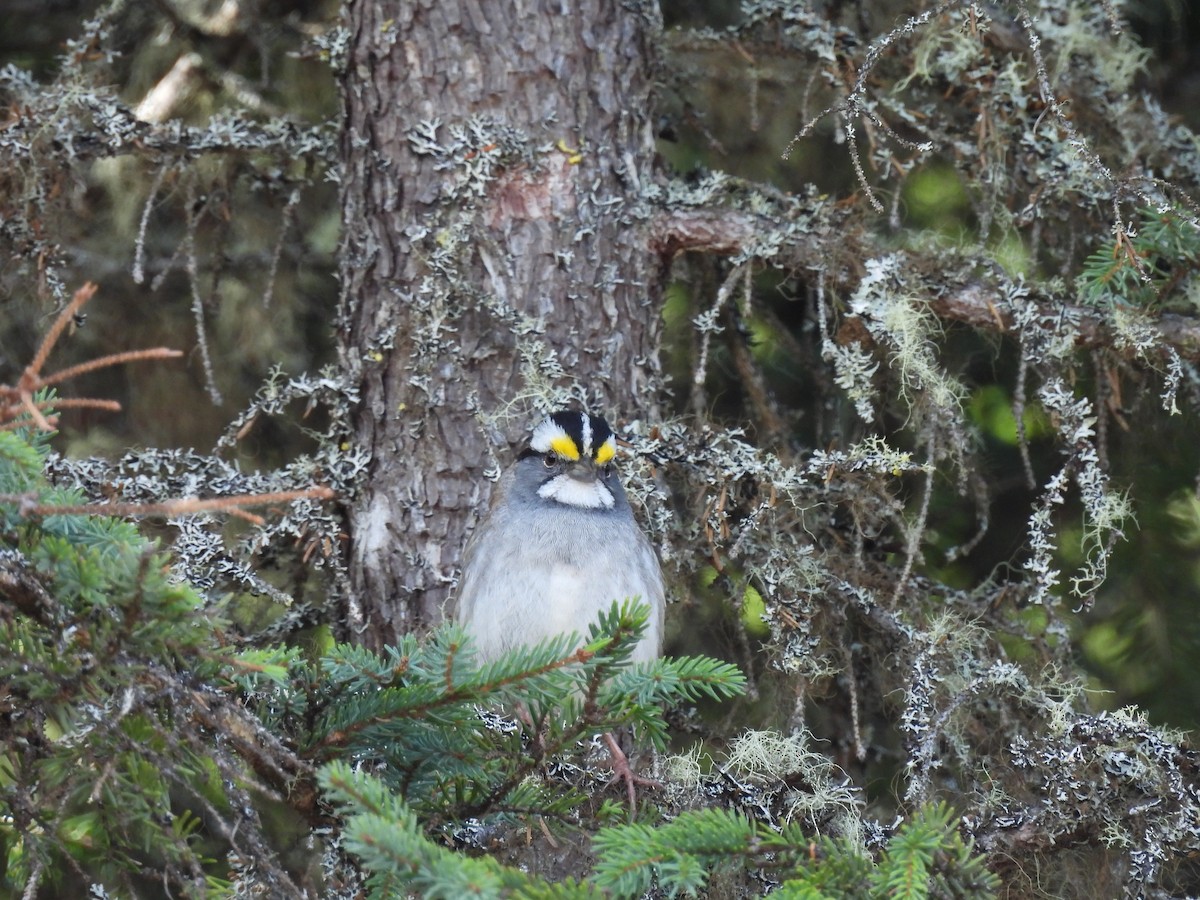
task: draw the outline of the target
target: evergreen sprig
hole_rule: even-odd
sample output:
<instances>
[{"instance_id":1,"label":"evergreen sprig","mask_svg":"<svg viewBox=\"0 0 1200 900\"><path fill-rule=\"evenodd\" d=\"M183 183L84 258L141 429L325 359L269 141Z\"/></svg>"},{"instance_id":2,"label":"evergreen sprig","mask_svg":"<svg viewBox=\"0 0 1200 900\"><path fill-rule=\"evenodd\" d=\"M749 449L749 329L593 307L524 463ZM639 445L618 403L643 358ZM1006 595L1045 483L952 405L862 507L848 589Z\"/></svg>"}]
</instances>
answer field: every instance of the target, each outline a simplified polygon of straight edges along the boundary
<instances>
[{"instance_id":1,"label":"evergreen sprig","mask_svg":"<svg viewBox=\"0 0 1200 900\"><path fill-rule=\"evenodd\" d=\"M1144 208L1139 211L1137 230L1118 229L1112 237L1086 258L1077 282L1081 300L1088 305L1103 306L1123 305L1138 308L1181 306L1192 311L1189 303L1180 303L1175 296L1182 287L1188 293L1187 286L1200 268L1200 232L1191 224L1192 219L1169 208L1162 211Z\"/></svg>"},{"instance_id":2,"label":"evergreen sprig","mask_svg":"<svg viewBox=\"0 0 1200 900\"><path fill-rule=\"evenodd\" d=\"M213 622L201 614L202 601L192 589L170 579L167 558L130 523L102 516L32 514L30 509L73 505L83 500L79 493L50 486L42 475L48 438L32 428L0 431L0 493L22 500L0 503L0 679L6 716L0 747L0 846L6 853L4 884L29 888L43 877L124 884L152 860L176 883L198 893L214 884L204 869L193 809L228 803L206 742L187 730L186 705L196 697L189 686L217 677L224 663L213 642Z\"/></svg>"},{"instance_id":3,"label":"evergreen sprig","mask_svg":"<svg viewBox=\"0 0 1200 900\"><path fill-rule=\"evenodd\" d=\"M0 745L0 896L39 896L50 887L60 896L145 895L147 879L176 896L227 896L232 861L253 860L254 870L292 897L303 893L274 849L260 814L263 787L293 790L292 804L303 811L303 789L312 779L304 764L231 699L234 689L258 698L289 677L300 656L292 647L233 650L224 623L194 588L175 579L168 555L129 522L104 515L46 511L80 509L85 498L75 489L52 486L45 477L50 436L19 420L0 434Z\"/></svg>"},{"instance_id":4,"label":"evergreen sprig","mask_svg":"<svg viewBox=\"0 0 1200 900\"><path fill-rule=\"evenodd\" d=\"M912 900L934 896L988 897L999 882L986 868L984 860L958 833L954 813L944 803L923 807L901 826L875 859L851 840L823 836L813 840L795 825L776 830L732 811L714 808L687 812L658 829L636 824L605 829L597 835L593 845L599 856L593 882L618 896L638 896L656 884L669 895L698 896L707 884L710 873L721 866L739 865L758 872L772 871L783 881L776 896L799 900L803 898L908 898Z\"/></svg>"},{"instance_id":5,"label":"evergreen sprig","mask_svg":"<svg viewBox=\"0 0 1200 900\"><path fill-rule=\"evenodd\" d=\"M266 727L283 730L312 762L346 758L378 766L381 780L429 821L456 821L468 816L517 816L531 814L577 820L586 768L575 766L573 779L559 779L551 791L539 774L587 751L583 745L591 736L631 725L636 737L661 749L666 744L665 706L692 702L702 697L719 701L742 692L745 679L736 667L710 658L682 658L631 666L628 659L646 627L650 609L641 603L616 603L598 618L585 640L571 634L515 649L499 659L479 665L467 636L454 624L445 625L421 640L409 635L379 655L356 646L336 644L320 660L295 666L287 684L262 683L257 705Z\"/></svg>"},{"instance_id":6,"label":"evergreen sprig","mask_svg":"<svg viewBox=\"0 0 1200 900\"><path fill-rule=\"evenodd\" d=\"M584 642L573 635L514 650L495 661L476 667L472 647L459 628L448 624L424 640L406 639L380 656L350 647L335 647L320 665L329 681L319 703L329 712L301 718L319 723L306 740L310 749L339 757L322 768L320 782L345 815L344 845L360 858L373 897L403 888L434 897L490 896L595 897L604 883L552 885L488 858L477 859L439 847L427 834L476 816L576 822L587 795L580 786L552 776L588 735L629 724L661 748L667 735L662 706L705 697L720 700L742 692L745 680L736 667L712 659L688 658L631 666L628 659L646 627L649 610L644 604L616 603L596 621ZM374 775L350 769L345 759L372 763ZM503 715L516 712L526 727ZM702 876L692 865L689 879Z\"/></svg>"},{"instance_id":7,"label":"evergreen sprig","mask_svg":"<svg viewBox=\"0 0 1200 900\"><path fill-rule=\"evenodd\" d=\"M364 869L369 873L367 885L369 897L391 898L412 890L427 898L501 897L552 898L597 898L604 895L588 885L571 882L553 884L515 868L504 866L491 857L476 858L452 851L429 840L417 815L378 779L353 769L345 763L335 762L321 770L321 785L345 816L343 836L345 846L362 860Z\"/></svg>"},{"instance_id":8,"label":"evergreen sprig","mask_svg":"<svg viewBox=\"0 0 1200 900\"><path fill-rule=\"evenodd\" d=\"M957 832L954 813L944 803L924 807L898 829L876 858L846 838L810 838L796 825L774 830L735 811L719 808L689 811L656 828L639 822L600 829L591 846L598 862L587 880L553 885L490 857L475 858L447 849L431 839L415 811L377 778L335 761L322 769L320 783L344 817L344 845L359 858L368 877L369 897L387 897L410 890L428 897L638 897L656 888L668 896L701 896L715 871L730 867L773 873L782 882L775 896L798 900L909 898L913 900L936 896L991 897L999 882Z\"/></svg>"}]
</instances>

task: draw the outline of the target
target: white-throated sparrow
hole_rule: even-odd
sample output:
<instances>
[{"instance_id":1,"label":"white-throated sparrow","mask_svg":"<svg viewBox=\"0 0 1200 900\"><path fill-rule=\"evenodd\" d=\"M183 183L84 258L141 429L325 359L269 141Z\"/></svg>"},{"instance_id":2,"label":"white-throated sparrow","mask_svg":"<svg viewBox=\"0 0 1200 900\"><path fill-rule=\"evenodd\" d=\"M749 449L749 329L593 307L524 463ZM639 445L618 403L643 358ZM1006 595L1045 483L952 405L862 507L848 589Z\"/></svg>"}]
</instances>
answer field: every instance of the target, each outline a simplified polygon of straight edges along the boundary
<instances>
[{"instance_id":1,"label":"white-throated sparrow","mask_svg":"<svg viewBox=\"0 0 1200 900\"><path fill-rule=\"evenodd\" d=\"M664 583L657 555L636 522L615 469L616 439L605 419L573 410L553 413L534 428L528 447L501 479L490 510L467 545L457 596L456 618L473 639L481 662L491 661L513 647L572 632L582 635L613 602L636 597L651 608L647 629L632 655L633 662L653 661L660 655L665 611ZM606 735L616 777L626 780L632 806L635 779L612 735Z\"/></svg>"},{"instance_id":2,"label":"white-throated sparrow","mask_svg":"<svg viewBox=\"0 0 1200 900\"><path fill-rule=\"evenodd\" d=\"M654 550L636 522L615 469L616 440L604 418L570 410L550 415L534 429L529 446L501 479L491 509L467 545L458 593L456 618L473 638L481 660L491 660L513 647L572 632L583 634L614 601L637 597L652 608L647 630L633 655L633 661L650 661L660 656L665 605L661 568Z\"/></svg>"}]
</instances>

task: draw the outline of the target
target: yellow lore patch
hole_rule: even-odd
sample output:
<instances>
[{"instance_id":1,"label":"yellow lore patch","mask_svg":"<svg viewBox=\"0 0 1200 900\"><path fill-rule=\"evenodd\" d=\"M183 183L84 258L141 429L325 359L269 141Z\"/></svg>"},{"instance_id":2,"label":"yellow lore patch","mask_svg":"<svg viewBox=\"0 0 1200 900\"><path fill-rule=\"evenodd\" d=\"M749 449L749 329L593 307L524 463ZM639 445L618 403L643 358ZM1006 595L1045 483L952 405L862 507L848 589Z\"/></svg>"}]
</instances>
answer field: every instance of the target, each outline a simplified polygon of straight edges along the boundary
<instances>
[{"instance_id":1,"label":"yellow lore patch","mask_svg":"<svg viewBox=\"0 0 1200 900\"><path fill-rule=\"evenodd\" d=\"M602 418L564 411L549 416L536 426L531 437L530 449L540 454L553 454L558 458L575 464L585 457L596 466L605 466L616 457L616 439L607 423Z\"/></svg>"},{"instance_id":2,"label":"yellow lore patch","mask_svg":"<svg viewBox=\"0 0 1200 900\"><path fill-rule=\"evenodd\" d=\"M594 455L595 462L599 465L603 465L612 460L615 456L616 448L614 437L609 437L606 441L597 448Z\"/></svg>"},{"instance_id":3,"label":"yellow lore patch","mask_svg":"<svg viewBox=\"0 0 1200 900\"><path fill-rule=\"evenodd\" d=\"M569 436L565 434L561 434L550 439L550 450L562 458L573 461L577 461L580 456L579 451L573 439Z\"/></svg>"}]
</instances>

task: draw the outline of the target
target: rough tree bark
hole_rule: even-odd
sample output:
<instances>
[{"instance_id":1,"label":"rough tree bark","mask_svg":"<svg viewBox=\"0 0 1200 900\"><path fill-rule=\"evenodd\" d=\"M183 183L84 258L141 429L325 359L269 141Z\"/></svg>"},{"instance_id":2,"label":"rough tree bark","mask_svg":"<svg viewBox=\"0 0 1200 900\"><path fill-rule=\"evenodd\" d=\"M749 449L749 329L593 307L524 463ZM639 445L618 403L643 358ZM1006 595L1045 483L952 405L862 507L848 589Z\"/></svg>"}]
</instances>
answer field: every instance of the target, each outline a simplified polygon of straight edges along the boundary
<instances>
[{"instance_id":1,"label":"rough tree bark","mask_svg":"<svg viewBox=\"0 0 1200 900\"><path fill-rule=\"evenodd\" d=\"M370 476L349 512L351 595L346 617L358 640L374 648L437 618L454 578L472 513L485 508L492 487L484 472L511 459L507 446L528 427L529 404L515 404L509 417L495 417L533 381L572 391L581 401L618 418L652 407L658 379L658 258L649 248L639 197L653 164L648 40L659 29L657 6L586 0L567 6L529 0L500 4L461 0L352 0L345 11L350 43L344 81L342 303L339 324L341 358L362 389L354 440L371 454Z\"/></svg>"}]
</instances>

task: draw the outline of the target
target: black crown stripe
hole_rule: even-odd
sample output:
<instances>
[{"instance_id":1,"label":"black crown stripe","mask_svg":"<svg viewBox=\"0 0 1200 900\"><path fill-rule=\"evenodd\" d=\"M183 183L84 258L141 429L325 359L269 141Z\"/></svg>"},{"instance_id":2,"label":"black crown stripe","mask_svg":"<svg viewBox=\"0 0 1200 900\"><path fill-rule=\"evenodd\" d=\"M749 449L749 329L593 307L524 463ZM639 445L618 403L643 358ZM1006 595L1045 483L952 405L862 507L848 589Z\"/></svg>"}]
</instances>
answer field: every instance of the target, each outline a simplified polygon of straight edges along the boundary
<instances>
[{"instance_id":1,"label":"black crown stripe","mask_svg":"<svg viewBox=\"0 0 1200 900\"><path fill-rule=\"evenodd\" d=\"M586 448L590 456L594 459L597 452L609 438L613 436L613 431L604 418L575 411L564 410L553 413L550 417L571 439L582 456L584 451L584 430L583 423L585 414L590 425L591 435L590 447Z\"/></svg>"}]
</instances>

